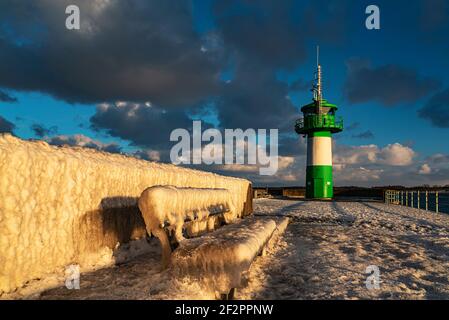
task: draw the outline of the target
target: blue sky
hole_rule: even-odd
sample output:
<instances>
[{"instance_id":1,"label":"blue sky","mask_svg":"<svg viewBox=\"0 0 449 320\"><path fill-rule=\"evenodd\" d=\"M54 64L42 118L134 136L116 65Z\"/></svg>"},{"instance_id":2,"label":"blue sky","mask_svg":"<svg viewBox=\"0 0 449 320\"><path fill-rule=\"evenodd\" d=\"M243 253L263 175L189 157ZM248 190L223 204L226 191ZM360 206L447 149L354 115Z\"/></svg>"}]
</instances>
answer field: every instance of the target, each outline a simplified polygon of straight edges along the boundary
<instances>
[{"instance_id":1,"label":"blue sky","mask_svg":"<svg viewBox=\"0 0 449 320\"><path fill-rule=\"evenodd\" d=\"M165 161L169 146L168 131L180 126L188 126L188 118L202 119L220 128L255 127L279 128L284 137L298 140L290 123L303 105L312 99L308 89L315 71L315 46L320 45L325 98L339 106L338 114L344 117L346 130L337 136L334 149L341 171L336 173L336 183L359 185L449 183L449 94L444 93L449 89L449 4L445 0L383 1L244 1L188 1L184 2L130 1L136 6L131 8L117 2L89 1L75 1L81 8L81 31L65 31L64 1L54 4L38 1L32 5L19 6L15 1L4 1L0 6L0 125L23 139L34 138L57 142L64 136L67 143L76 144L92 140L91 145L100 148L113 144L123 152L158 155L156 160ZM250 170L242 174L260 184L303 184L304 142L299 141L296 154L290 150L279 155L290 165L276 177L259 177ZM365 29L365 7L375 3L380 9L381 30ZM395 143L401 146L394 154L404 152L404 158L389 155ZM133 107L141 119L127 117ZM291 89L296 82L301 83L299 91ZM368 155L364 146L376 146ZM150 103L153 111L144 110L145 103ZM74 135L83 135L82 141L71 139ZM121 100L127 113L118 107ZM224 169L224 173L233 174L232 170Z\"/></svg>"}]
</instances>

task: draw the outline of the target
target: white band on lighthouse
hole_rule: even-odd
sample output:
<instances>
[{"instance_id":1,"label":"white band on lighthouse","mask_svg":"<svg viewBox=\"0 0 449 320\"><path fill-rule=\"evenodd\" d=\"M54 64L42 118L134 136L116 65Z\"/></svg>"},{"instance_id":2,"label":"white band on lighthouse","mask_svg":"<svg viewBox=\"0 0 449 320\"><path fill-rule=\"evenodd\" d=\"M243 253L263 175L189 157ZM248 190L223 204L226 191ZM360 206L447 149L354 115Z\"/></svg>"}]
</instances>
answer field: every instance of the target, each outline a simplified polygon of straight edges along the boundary
<instances>
[{"instance_id":1,"label":"white band on lighthouse","mask_svg":"<svg viewBox=\"0 0 449 320\"><path fill-rule=\"evenodd\" d=\"M307 142L307 166L317 166L321 165L332 166L332 142L331 137L318 137L308 137Z\"/></svg>"}]
</instances>

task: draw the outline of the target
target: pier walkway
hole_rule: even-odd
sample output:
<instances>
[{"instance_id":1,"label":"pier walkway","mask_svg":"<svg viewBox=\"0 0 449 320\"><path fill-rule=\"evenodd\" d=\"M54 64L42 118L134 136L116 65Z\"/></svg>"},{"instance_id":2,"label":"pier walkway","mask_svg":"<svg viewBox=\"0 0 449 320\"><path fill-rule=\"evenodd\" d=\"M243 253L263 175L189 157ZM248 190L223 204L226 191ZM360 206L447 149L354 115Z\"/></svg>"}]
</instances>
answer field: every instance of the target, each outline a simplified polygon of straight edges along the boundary
<instances>
[{"instance_id":1,"label":"pier walkway","mask_svg":"<svg viewBox=\"0 0 449 320\"><path fill-rule=\"evenodd\" d=\"M256 215L291 216L291 222L284 234L264 256L257 257L244 281L244 287L236 293L238 299L449 299L449 216L406 207L373 202L322 202L267 199L258 199L254 201ZM170 274L170 270L162 272L155 267L158 259L158 245L155 241L155 252L144 255L128 263L80 276L80 290L69 290L64 287L50 290L41 294L41 299L193 299L214 298L213 294L186 279L175 279ZM366 288L366 280L369 275L366 271L368 266L376 266L379 270L379 288Z\"/></svg>"}]
</instances>

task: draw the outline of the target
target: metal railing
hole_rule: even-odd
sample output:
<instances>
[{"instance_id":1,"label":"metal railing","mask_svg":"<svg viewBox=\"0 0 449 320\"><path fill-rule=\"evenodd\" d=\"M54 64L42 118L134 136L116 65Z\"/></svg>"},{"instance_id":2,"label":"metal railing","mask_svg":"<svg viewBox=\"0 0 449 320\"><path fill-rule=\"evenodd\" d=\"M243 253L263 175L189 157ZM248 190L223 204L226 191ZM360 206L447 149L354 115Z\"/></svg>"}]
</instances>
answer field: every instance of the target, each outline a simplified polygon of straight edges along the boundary
<instances>
[{"instance_id":1,"label":"metal railing","mask_svg":"<svg viewBox=\"0 0 449 320\"><path fill-rule=\"evenodd\" d=\"M439 201L439 191L434 191L410 190L386 190L384 196L384 200L386 204L392 204L405 206L420 209L424 209L429 212L429 202L432 202L432 207L434 207L436 213L438 213L440 204Z\"/></svg>"},{"instance_id":2,"label":"metal railing","mask_svg":"<svg viewBox=\"0 0 449 320\"><path fill-rule=\"evenodd\" d=\"M311 115L307 115L303 118L297 119L295 125L296 132L311 129L315 129L326 128L335 129L339 131L343 129L343 117L335 117L334 115L324 114L315 114Z\"/></svg>"}]
</instances>

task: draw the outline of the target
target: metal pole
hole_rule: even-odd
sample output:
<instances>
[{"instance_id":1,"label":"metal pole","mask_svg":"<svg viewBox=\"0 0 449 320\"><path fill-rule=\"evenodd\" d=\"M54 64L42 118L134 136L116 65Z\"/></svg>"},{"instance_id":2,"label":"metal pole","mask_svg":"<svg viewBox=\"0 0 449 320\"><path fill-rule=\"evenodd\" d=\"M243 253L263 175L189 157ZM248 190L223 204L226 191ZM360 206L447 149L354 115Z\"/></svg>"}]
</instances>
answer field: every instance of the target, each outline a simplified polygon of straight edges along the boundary
<instances>
[{"instance_id":1,"label":"metal pole","mask_svg":"<svg viewBox=\"0 0 449 320\"><path fill-rule=\"evenodd\" d=\"M436 193L436 212L437 214L439 210L438 199L438 190Z\"/></svg>"},{"instance_id":2,"label":"metal pole","mask_svg":"<svg viewBox=\"0 0 449 320\"><path fill-rule=\"evenodd\" d=\"M426 211L428 211L428 191L426 191L425 198L426 207Z\"/></svg>"},{"instance_id":3,"label":"metal pole","mask_svg":"<svg viewBox=\"0 0 449 320\"><path fill-rule=\"evenodd\" d=\"M406 191L406 206L408 206L408 191Z\"/></svg>"}]
</instances>

